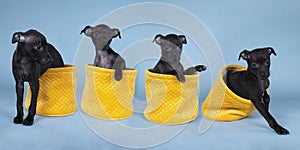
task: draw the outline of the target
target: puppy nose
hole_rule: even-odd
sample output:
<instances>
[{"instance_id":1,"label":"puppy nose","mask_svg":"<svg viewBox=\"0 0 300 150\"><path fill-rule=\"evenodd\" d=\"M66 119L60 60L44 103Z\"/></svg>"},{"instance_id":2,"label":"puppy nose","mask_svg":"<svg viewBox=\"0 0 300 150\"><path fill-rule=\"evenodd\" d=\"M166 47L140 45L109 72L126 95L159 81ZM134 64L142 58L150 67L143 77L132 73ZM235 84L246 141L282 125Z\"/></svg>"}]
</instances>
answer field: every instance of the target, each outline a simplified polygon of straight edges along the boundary
<instances>
[{"instance_id":1,"label":"puppy nose","mask_svg":"<svg viewBox=\"0 0 300 150\"><path fill-rule=\"evenodd\" d=\"M44 65L47 64L48 64L54 61L52 58L43 58L39 60L40 64Z\"/></svg>"},{"instance_id":2,"label":"puppy nose","mask_svg":"<svg viewBox=\"0 0 300 150\"><path fill-rule=\"evenodd\" d=\"M266 71L265 71L261 73L261 76L266 78L270 76L270 73Z\"/></svg>"}]
</instances>

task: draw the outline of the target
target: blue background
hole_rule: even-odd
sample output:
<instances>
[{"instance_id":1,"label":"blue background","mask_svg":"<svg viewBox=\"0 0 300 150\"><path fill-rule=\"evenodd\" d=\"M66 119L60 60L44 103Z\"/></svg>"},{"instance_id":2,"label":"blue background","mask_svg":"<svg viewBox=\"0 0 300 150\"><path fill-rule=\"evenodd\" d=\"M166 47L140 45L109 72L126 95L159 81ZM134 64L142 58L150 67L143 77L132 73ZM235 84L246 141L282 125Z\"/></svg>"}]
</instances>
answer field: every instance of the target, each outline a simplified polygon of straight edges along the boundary
<instances>
[{"instance_id":1,"label":"blue background","mask_svg":"<svg viewBox=\"0 0 300 150\"><path fill-rule=\"evenodd\" d=\"M298 67L300 64L298 58L300 53L298 49L300 30L300 1L294 0L287 1L281 0L263 0L241 1L236 0L218 1L214 0L208 1L173 1L151 1L173 4L186 10L201 20L209 29L217 41L223 53L225 64L236 64L245 65L244 61L237 61L238 55L243 49L251 49L259 47L272 46L279 56L272 57L271 78L271 112L283 126L289 129L291 134L287 136L278 136L270 129L264 119L255 111L249 118L234 122L223 123L218 121L203 135L197 133L199 123L202 117L201 112L196 120L189 124L187 128L177 136L166 143L150 148L154 149L245 149L297 149L300 145L296 140L300 138L299 121L299 71ZM73 115L64 117L45 117L37 116L35 123L31 128L13 124L12 120L15 114L15 104L16 98L14 88L14 81L11 70L12 55L16 45L11 44L12 33L19 31L25 31L32 28L40 31L47 37L48 41L60 51L66 63L73 64L78 46L84 36L78 34L84 26L93 24L104 15L118 8L143 1L134 0L126 1L119 0L111 1L52 1L48 0L40 1L29 0L25 1L0 1L0 18L1 22L0 35L0 46L1 50L0 67L1 71L0 80L0 149L92 149L127 149L105 141L92 132L85 123L78 112ZM122 33L122 40L115 40L111 46L117 51L126 47L128 43L141 39L153 38L155 34L160 33L164 34L177 31L164 27L155 27L151 29L146 26L139 26ZM201 105L212 85L210 70L201 73L199 99ZM193 51L197 48L188 40L188 44L184 46L184 50L193 60L195 64L207 64L204 56L193 56ZM137 95L143 97L143 90L139 89ZM155 62L150 62L145 66L153 66ZM132 117L142 117L142 114L136 114ZM80 100L81 94L79 92L76 99ZM142 82L138 82L137 86L141 88ZM141 73L138 78L143 78ZM160 13L165 13L162 9Z\"/></svg>"}]
</instances>

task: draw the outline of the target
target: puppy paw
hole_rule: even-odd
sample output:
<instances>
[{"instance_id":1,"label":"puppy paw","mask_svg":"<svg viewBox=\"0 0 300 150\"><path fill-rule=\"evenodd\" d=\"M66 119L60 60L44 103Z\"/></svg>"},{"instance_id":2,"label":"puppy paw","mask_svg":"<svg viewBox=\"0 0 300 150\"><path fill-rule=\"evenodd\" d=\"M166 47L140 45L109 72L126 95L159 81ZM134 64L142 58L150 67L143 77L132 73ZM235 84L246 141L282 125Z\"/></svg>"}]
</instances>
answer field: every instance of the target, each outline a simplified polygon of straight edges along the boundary
<instances>
[{"instance_id":1,"label":"puppy paw","mask_svg":"<svg viewBox=\"0 0 300 150\"><path fill-rule=\"evenodd\" d=\"M23 117L21 116L16 116L14 119L14 123L17 124L22 124L23 122Z\"/></svg>"},{"instance_id":2,"label":"puppy paw","mask_svg":"<svg viewBox=\"0 0 300 150\"><path fill-rule=\"evenodd\" d=\"M186 82L185 81L185 77L184 76L180 76L178 77L177 75L177 79L182 83Z\"/></svg>"},{"instance_id":3,"label":"puppy paw","mask_svg":"<svg viewBox=\"0 0 300 150\"><path fill-rule=\"evenodd\" d=\"M204 71L208 68L207 67L203 65L197 65L196 67L195 65L195 70L199 72Z\"/></svg>"},{"instance_id":4,"label":"puppy paw","mask_svg":"<svg viewBox=\"0 0 300 150\"><path fill-rule=\"evenodd\" d=\"M282 135L288 135L289 133L290 132L286 129L280 126L278 126L278 127L274 129L277 134Z\"/></svg>"},{"instance_id":5,"label":"puppy paw","mask_svg":"<svg viewBox=\"0 0 300 150\"><path fill-rule=\"evenodd\" d=\"M114 77L116 81L120 81L122 78L122 74L115 73Z\"/></svg>"},{"instance_id":6,"label":"puppy paw","mask_svg":"<svg viewBox=\"0 0 300 150\"><path fill-rule=\"evenodd\" d=\"M27 126L31 126L33 123L34 121L35 120L28 117L23 121L23 125Z\"/></svg>"}]
</instances>

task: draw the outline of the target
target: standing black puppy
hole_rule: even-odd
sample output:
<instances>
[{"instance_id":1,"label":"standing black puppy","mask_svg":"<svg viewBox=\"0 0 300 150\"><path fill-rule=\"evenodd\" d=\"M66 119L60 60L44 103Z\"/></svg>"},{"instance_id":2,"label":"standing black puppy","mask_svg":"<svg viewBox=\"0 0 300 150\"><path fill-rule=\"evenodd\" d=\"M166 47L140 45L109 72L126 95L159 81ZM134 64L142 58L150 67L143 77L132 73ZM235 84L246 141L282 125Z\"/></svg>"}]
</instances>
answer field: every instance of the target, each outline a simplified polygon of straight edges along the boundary
<instances>
[{"instance_id":1,"label":"standing black puppy","mask_svg":"<svg viewBox=\"0 0 300 150\"><path fill-rule=\"evenodd\" d=\"M22 124L28 126L32 125L34 121L34 117L36 113L36 109L38 93L39 89L39 77L43 75L46 70L51 67L63 67L64 63L59 53L51 44L47 43L46 38L42 34L35 30L29 30L26 32L17 32L13 34L12 41L13 44L18 42L17 47L14 53L12 62L13 74L16 82L17 104L17 115L14 119L14 123L18 124ZM28 115L24 121L23 118L23 102L24 86L24 82L29 82L32 93L31 101L29 109Z\"/></svg>"},{"instance_id":2,"label":"standing black puppy","mask_svg":"<svg viewBox=\"0 0 300 150\"><path fill-rule=\"evenodd\" d=\"M84 33L87 36L91 37L93 43L96 49L96 55L94 61L94 66L101 67L109 69L115 69L115 71L114 78L118 81L122 79L122 70L126 69L125 61L120 55L115 52L110 48L110 44L113 38L117 37L121 38L119 29L112 29L106 25L102 24L96 26L95 27L87 26L82 30L80 34Z\"/></svg>"},{"instance_id":3,"label":"standing black puppy","mask_svg":"<svg viewBox=\"0 0 300 150\"><path fill-rule=\"evenodd\" d=\"M247 61L248 67L246 71L237 71L229 70L227 74L227 86L235 93L243 98L250 99L256 108L260 113L267 121L270 127L274 129L276 133L282 135L289 134L288 130L280 126L269 112L268 110L269 108L270 97L266 90L269 86L269 81L268 79L270 75L270 70L269 72L271 62L270 59L270 55L272 54L276 55L274 49L270 47L265 48L261 48L255 49L251 51L245 50L241 52L239 56L239 61L241 57L242 58Z\"/></svg>"},{"instance_id":4,"label":"standing black puppy","mask_svg":"<svg viewBox=\"0 0 300 150\"><path fill-rule=\"evenodd\" d=\"M183 35L167 34L169 35L165 36L159 34L155 36L154 40L157 44L161 46L161 57L159 61L153 69L152 72L156 73L167 74L175 75L178 80L183 83L185 82L185 78L184 75L189 75L193 74L197 71L201 72L202 71L206 70L206 68L204 65L200 65L193 67L191 67L184 71L184 69L181 63L180 62L182 50L182 46L183 44L187 44L186 37Z\"/></svg>"}]
</instances>

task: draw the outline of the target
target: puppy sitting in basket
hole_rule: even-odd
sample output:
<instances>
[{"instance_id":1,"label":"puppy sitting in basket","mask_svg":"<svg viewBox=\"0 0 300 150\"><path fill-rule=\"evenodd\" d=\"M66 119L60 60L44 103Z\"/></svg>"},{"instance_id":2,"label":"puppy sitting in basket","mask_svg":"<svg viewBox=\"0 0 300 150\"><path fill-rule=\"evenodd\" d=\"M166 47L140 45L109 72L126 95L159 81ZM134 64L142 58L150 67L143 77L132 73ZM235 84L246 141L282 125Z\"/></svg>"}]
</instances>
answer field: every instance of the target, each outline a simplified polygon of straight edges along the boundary
<instances>
[{"instance_id":1,"label":"puppy sitting in basket","mask_svg":"<svg viewBox=\"0 0 300 150\"><path fill-rule=\"evenodd\" d=\"M104 24L101 24L94 27L88 26L87 26L82 30L80 34L84 33L87 36L91 37L91 38L96 50L96 55L94 61L94 66L99 67L110 69L115 69L115 73L114 76L115 80L120 81L122 78L122 70L126 69L125 61L120 55L113 51L113 50L110 46L112 39L118 36L121 39L120 31L118 29L114 28L113 29L108 26Z\"/></svg>"},{"instance_id":2,"label":"puppy sitting in basket","mask_svg":"<svg viewBox=\"0 0 300 150\"><path fill-rule=\"evenodd\" d=\"M183 44L187 44L186 36L182 35L169 34L165 36L159 34L155 36L154 40L157 44L161 46L161 57L160 59L152 71L152 72L156 73L165 74L175 75L178 80L182 83L184 83L185 79L184 75L191 75L195 73L196 71L200 72L206 70L206 66L202 65L198 65L194 67L191 67L186 70L185 70L180 62Z\"/></svg>"}]
</instances>

